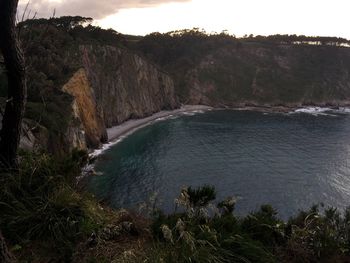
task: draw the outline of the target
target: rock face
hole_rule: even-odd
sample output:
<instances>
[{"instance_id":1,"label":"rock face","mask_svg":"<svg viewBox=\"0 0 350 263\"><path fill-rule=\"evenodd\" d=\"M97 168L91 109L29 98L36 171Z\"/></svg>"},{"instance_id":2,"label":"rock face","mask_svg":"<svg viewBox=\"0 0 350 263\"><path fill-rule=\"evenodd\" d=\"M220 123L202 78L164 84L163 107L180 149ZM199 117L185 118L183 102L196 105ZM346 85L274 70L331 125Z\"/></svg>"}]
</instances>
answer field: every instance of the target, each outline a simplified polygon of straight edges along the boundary
<instances>
[{"instance_id":1,"label":"rock face","mask_svg":"<svg viewBox=\"0 0 350 263\"><path fill-rule=\"evenodd\" d=\"M125 50L114 47L106 46L81 46L80 49L82 60L82 66L78 71L74 73L70 80L64 85L62 90L73 96L74 99L72 105L73 118L66 134L67 139L69 144L74 148L84 149L89 148L96 148L102 143L108 140L106 131L106 127L110 127L121 123L131 118L142 118L164 109L175 109L178 105L175 95L173 81L166 73L162 72L156 67L137 55Z\"/></svg>"},{"instance_id":2,"label":"rock face","mask_svg":"<svg viewBox=\"0 0 350 263\"><path fill-rule=\"evenodd\" d=\"M189 70L183 80L189 95L188 100L190 104L203 104L213 106L230 106L263 105L269 106L282 105L289 106L314 105L350 105L350 48L345 48L328 46L294 45L272 45L257 43L243 43L236 46L221 48L202 58L201 62L195 67Z\"/></svg>"},{"instance_id":3,"label":"rock face","mask_svg":"<svg viewBox=\"0 0 350 263\"><path fill-rule=\"evenodd\" d=\"M21 135L19 147L22 149L30 151L37 151L44 150L48 144L49 139L49 135L48 130L44 127L33 121L28 119L24 119L22 123Z\"/></svg>"},{"instance_id":4,"label":"rock face","mask_svg":"<svg viewBox=\"0 0 350 263\"><path fill-rule=\"evenodd\" d=\"M97 107L107 127L119 124L131 118L141 118L152 114L161 110L169 109L173 109L178 106L175 95L173 81L166 73L162 72L155 66L151 64L139 56L124 49L108 46L101 46L97 47L87 46L81 46L80 50L82 54L84 68L95 95Z\"/></svg>"},{"instance_id":5,"label":"rock face","mask_svg":"<svg viewBox=\"0 0 350 263\"><path fill-rule=\"evenodd\" d=\"M93 148L98 147L102 141L102 143L107 141L107 135L104 123L97 110L95 99L84 69L79 69L73 76L63 87L63 91L67 92L74 97L72 108L74 118L79 119L82 124L85 136L86 143L88 147ZM80 135L74 132L70 135L73 140L72 144L78 148L84 148L84 144L81 139Z\"/></svg>"}]
</instances>

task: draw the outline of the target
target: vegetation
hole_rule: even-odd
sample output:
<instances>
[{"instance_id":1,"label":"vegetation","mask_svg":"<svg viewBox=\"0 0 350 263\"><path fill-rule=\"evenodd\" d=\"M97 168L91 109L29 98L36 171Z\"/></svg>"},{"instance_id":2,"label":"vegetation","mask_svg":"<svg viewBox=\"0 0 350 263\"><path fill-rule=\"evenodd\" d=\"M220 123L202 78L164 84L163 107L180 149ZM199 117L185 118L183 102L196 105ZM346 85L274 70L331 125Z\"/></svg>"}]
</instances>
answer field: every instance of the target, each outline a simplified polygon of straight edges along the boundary
<instances>
[{"instance_id":1,"label":"vegetation","mask_svg":"<svg viewBox=\"0 0 350 263\"><path fill-rule=\"evenodd\" d=\"M152 228L156 244L148 252L146 262L346 262L350 259L349 248L350 210L346 210L342 216L335 208L328 208L321 212L318 206L312 207L309 211L301 212L286 223L277 217L277 212L270 205L262 205L259 211L253 212L243 218L233 215L235 200L231 197L215 206L212 202L215 198L215 191L213 187L205 186L197 189L187 188L183 189L180 196L176 201L183 208L182 212L166 215L159 211L155 213Z\"/></svg>"},{"instance_id":2,"label":"vegetation","mask_svg":"<svg viewBox=\"0 0 350 263\"><path fill-rule=\"evenodd\" d=\"M81 169L87 162L86 152L74 151L69 157L59 159L45 154L33 154L24 152L20 153L20 166L19 173L15 172L1 173L0 178L1 187L0 196L0 227L20 262L65 262L71 262L74 258L74 253L79 253L88 248L95 247L98 243L128 234L126 230L120 227L120 223L134 221L126 212L122 213L105 208L98 204L93 197L77 188L76 181ZM90 256L85 262L91 262L94 256ZM135 228L131 227L128 231L134 233ZM76 262L81 262L78 258Z\"/></svg>"},{"instance_id":3,"label":"vegetation","mask_svg":"<svg viewBox=\"0 0 350 263\"><path fill-rule=\"evenodd\" d=\"M17 29L22 42L22 45L26 60L28 94L25 114L25 118L35 121L39 125L45 127L49 132L49 153L60 154L67 151L61 147L65 146L64 137L72 119L72 111L71 109L72 97L68 94L62 91L63 86L82 65L82 61L81 54L79 50L80 45L104 45L121 46L121 35L112 29L106 30L91 25L92 19L78 16L73 17L65 17L45 19L34 19L19 23ZM7 81L1 63L0 65L0 97L7 97Z\"/></svg>"},{"instance_id":4,"label":"vegetation","mask_svg":"<svg viewBox=\"0 0 350 263\"><path fill-rule=\"evenodd\" d=\"M264 205L257 211L242 217L233 214L236 200L231 197L219 202L215 202L216 193L214 188L210 186L195 188L183 188L180 195L175 201L178 210L171 214L165 214L159 210L152 210L149 216L134 214L124 211L114 211L103 207L96 202L92 196L76 189L75 181L81 167L86 161L86 155L82 152L75 152L64 160L56 160L46 154L40 155L21 153L21 168L19 174L2 174L1 179L0 209L2 213L0 220L0 226L8 239L11 249L20 261L27 262L100 262L222 262L347 262L350 258L350 210L346 210L343 215L334 208L321 210L318 205L300 213L286 222L278 218L277 212L270 205Z\"/></svg>"},{"instance_id":5,"label":"vegetation","mask_svg":"<svg viewBox=\"0 0 350 263\"><path fill-rule=\"evenodd\" d=\"M264 205L257 211L243 217L234 214L235 199L231 198L215 203L216 193L214 187L184 188L176 201L177 209L173 214L165 214L158 210L152 211L149 218L123 211L114 211L104 207L91 196L78 188L76 180L87 161L86 152L74 151L69 155L59 157L45 153L32 153L22 152L19 156L19 167L0 170L0 244L4 244L3 233L12 252L23 262L216 262L348 262L350 258L350 209L340 213L334 207L321 210L317 205L285 222L278 218L277 212L270 205ZM155 33L143 38L123 36L112 30L105 30L91 25L91 18L77 17L63 17L59 18L30 20L19 24L17 28L24 45L24 53L27 58L28 100L25 116L44 126L49 130L52 142L59 143L70 121L70 106L72 98L61 91L61 87L80 66L79 45L99 45L126 46L140 52L168 71L175 79L179 95L184 103L189 94L188 84L194 69L198 69L198 79L204 83L213 82L217 88L206 95L215 103L225 97L231 101L252 98L251 81L255 77L257 83L266 85L271 91L259 99L278 95L276 99L282 101L300 99L301 91L325 72L337 79L337 68L349 68L348 60L342 56L340 47L350 43L346 39L293 36L246 37L238 39L224 32L210 35L197 29L171 32L166 34ZM288 72L298 79L280 78L284 72L271 57L275 54L285 56L283 49L275 49L281 45L296 48ZM0 67L0 96L6 98L10 84L4 70ZM311 90L309 99L328 97L327 93L319 93L319 89ZM218 66L198 68L200 64L219 62ZM263 50L264 59L258 59L257 50ZM341 91L335 98L343 98L347 95ZM282 92L276 92L281 87L285 87ZM323 66L331 64L331 69ZM17 158L17 145L14 153ZM202 60L209 56L211 60Z\"/></svg>"},{"instance_id":6,"label":"vegetation","mask_svg":"<svg viewBox=\"0 0 350 263\"><path fill-rule=\"evenodd\" d=\"M51 153L62 152L63 138L72 119L71 112L72 97L60 89L82 65L81 44L97 48L106 45L130 49L153 62L171 75L175 83L175 91L181 103L202 103L217 106L232 106L242 103L270 104L275 105L293 103L314 104L346 100L350 95L346 85L347 70L350 66L350 55L343 46L349 45L349 41L341 38L327 37L312 37L292 35L256 36L248 36L238 38L224 31L220 33L208 33L197 28L189 30L181 30L164 33L153 33L144 37L123 35L111 29L105 30L91 24L92 19L78 16L67 16L57 18L28 20L18 24L18 29L25 53L28 84L28 102L26 107L25 118L33 120L46 128L49 132L49 149ZM6 97L7 82L0 65L0 97ZM338 83L336 88L330 83Z\"/></svg>"},{"instance_id":7,"label":"vegetation","mask_svg":"<svg viewBox=\"0 0 350 263\"><path fill-rule=\"evenodd\" d=\"M349 41L345 39L332 37L312 37L292 35L256 36L246 36L242 38L238 38L225 32L209 34L204 31L195 28L191 30L181 30L162 34L156 33L148 35L136 42L131 42L128 46L158 64L173 76L177 95L184 104L191 99L191 103L205 103L218 106L224 105L231 106L241 103L270 104L274 105L291 103L308 104L343 100L350 95L348 91L347 82L340 83L339 79L344 69L350 67L349 50ZM336 88L328 83L339 83ZM199 99L205 97L204 102Z\"/></svg>"},{"instance_id":8,"label":"vegetation","mask_svg":"<svg viewBox=\"0 0 350 263\"><path fill-rule=\"evenodd\" d=\"M73 189L73 184L79 168L78 164L82 161L80 156L70 159L57 161L46 155L40 155L34 156L30 154L25 154L21 156L21 168L19 173L13 173L9 172L1 175L0 180L1 180L2 190L0 196L0 209L2 213L0 221L0 225L4 232L5 236L11 237L11 241L19 248L20 244L35 240L54 241L59 253L63 249L67 249L82 231L83 225L87 225L90 217L88 213L86 205L82 200L78 193Z\"/></svg>"}]
</instances>

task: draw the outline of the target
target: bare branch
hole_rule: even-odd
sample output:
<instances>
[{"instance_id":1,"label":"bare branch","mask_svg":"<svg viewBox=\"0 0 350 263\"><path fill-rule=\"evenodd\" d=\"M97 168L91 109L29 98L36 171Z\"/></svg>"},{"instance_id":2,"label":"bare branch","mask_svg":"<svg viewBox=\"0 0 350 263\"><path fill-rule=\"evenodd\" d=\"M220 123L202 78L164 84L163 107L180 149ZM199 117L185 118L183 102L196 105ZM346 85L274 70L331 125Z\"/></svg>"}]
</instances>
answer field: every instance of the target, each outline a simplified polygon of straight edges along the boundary
<instances>
[{"instance_id":1,"label":"bare branch","mask_svg":"<svg viewBox=\"0 0 350 263\"><path fill-rule=\"evenodd\" d=\"M25 9L22 15L21 22L25 21L24 20L24 18L27 12L29 5L30 1L28 1L25 7Z\"/></svg>"},{"instance_id":2,"label":"bare branch","mask_svg":"<svg viewBox=\"0 0 350 263\"><path fill-rule=\"evenodd\" d=\"M22 25L21 23L23 23L24 22L24 18L27 12L29 5L30 1L28 1L23 12L22 16L20 21L18 20L18 13L16 14L17 18L17 23L18 25L18 21L21 22L18 26L18 38L20 38L21 31Z\"/></svg>"}]
</instances>

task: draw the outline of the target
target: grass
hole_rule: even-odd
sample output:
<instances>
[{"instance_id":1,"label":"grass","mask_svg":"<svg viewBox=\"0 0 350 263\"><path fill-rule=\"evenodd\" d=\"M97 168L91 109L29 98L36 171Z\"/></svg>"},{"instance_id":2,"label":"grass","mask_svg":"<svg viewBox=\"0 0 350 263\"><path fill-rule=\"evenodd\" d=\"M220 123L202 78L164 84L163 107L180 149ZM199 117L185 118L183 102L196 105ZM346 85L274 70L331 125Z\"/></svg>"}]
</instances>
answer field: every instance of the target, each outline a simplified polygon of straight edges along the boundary
<instances>
[{"instance_id":1,"label":"grass","mask_svg":"<svg viewBox=\"0 0 350 263\"><path fill-rule=\"evenodd\" d=\"M20 171L0 174L0 209L1 213L0 222L0 227L10 246L20 262L109 262L117 258L125 260L132 256L140 254L141 248L150 235L144 229L149 221L123 210L117 211L101 206L91 194L78 190L76 178L87 161L87 153L80 151L73 151L71 155L59 159L46 154L35 154L23 152L20 155ZM121 256L124 252L133 249L134 252Z\"/></svg>"},{"instance_id":2,"label":"grass","mask_svg":"<svg viewBox=\"0 0 350 263\"><path fill-rule=\"evenodd\" d=\"M301 212L296 216L285 222L278 218L277 212L269 205L264 205L257 211L251 213L244 217L234 216L234 199L230 198L215 205L213 202L216 196L214 188L207 186L195 189L189 188L183 189L177 202L183 207L182 211L167 215L159 211L154 214L152 229L155 240L155 244L149 252L146 262L348 262L350 258L349 251L350 238L349 234L350 220L350 212L349 208L342 214L334 208L326 208L321 210L319 206L314 206L308 211Z\"/></svg>"},{"instance_id":3,"label":"grass","mask_svg":"<svg viewBox=\"0 0 350 263\"><path fill-rule=\"evenodd\" d=\"M87 160L85 153L76 151L67 157L59 160L45 154L35 154L21 153L20 172L1 174L0 211L1 209L0 226L12 250L21 262L170 262L209 262L217 263L237 262L348 262L350 258L350 209L340 213L337 209L314 206L308 211L304 211L287 221L279 219L277 211L268 205L263 205L259 210L242 217L236 216L234 212L236 200L231 197L220 202L216 202L216 190L210 186L184 188L176 200L177 208L172 214L164 214L161 210L153 209L149 218L123 210L116 211L100 205L91 194L76 190L76 177Z\"/></svg>"}]
</instances>

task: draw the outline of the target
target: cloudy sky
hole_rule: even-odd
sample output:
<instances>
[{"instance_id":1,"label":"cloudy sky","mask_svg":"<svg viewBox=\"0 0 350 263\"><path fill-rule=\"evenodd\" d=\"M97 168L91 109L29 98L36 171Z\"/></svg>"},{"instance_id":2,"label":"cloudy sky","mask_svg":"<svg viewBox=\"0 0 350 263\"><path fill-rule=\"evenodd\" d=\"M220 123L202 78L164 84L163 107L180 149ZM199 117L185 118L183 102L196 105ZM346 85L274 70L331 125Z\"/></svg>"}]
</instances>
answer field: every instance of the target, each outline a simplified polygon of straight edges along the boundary
<instances>
[{"instance_id":1,"label":"cloudy sky","mask_svg":"<svg viewBox=\"0 0 350 263\"><path fill-rule=\"evenodd\" d=\"M30 0L30 9L38 12L38 16L50 16L56 9L56 16L67 15L79 15L93 17L98 25L105 28L112 28L122 33L144 35L153 32L167 32L172 30L197 27L204 28L207 32L227 30L231 33L240 36L247 34L261 35L278 34L297 34L344 37L350 40L350 0L344 0ZM28 0L20 0L20 10L23 10L23 6Z\"/></svg>"}]
</instances>

